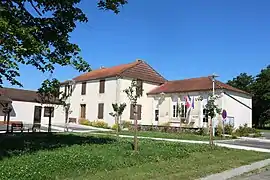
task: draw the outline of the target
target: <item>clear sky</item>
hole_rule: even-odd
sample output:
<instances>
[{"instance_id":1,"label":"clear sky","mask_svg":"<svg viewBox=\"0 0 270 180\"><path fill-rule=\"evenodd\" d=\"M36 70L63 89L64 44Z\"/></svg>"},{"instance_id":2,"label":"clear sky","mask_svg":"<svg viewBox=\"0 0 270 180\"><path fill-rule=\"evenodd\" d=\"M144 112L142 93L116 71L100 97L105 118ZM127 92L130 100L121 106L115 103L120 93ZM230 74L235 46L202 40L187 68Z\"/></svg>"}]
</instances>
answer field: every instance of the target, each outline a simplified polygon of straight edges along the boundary
<instances>
[{"instance_id":1,"label":"clear sky","mask_svg":"<svg viewBox=\"0 0 270 180\"><path fill-rule=\"evenodd\" d=\"M270 64L270 0L264 0L165 0L129 0L129 4L123 7L119 15L115 15L111 12L104 12L97 9L95 0L82 0L80 6L87 15L89 19L88 24L78 24L77 28L71 35L71 41L77 43L80 47L82 51L81 56L88 61L93 69L103 66L107 67L124 63L128 63L138 59L143 59L164 76L168 80L205 76L214 73L220 75L219 80L224 81L231 79L243 71L253 75L257 74L260 70ZM19 79L23 84L25 89L37 89L42 81L49 76L47 74L43 74L28 66L21 67L21 76ZM69 67L58 67L53 76L62 81L79 75L79 73Z\"/></svg>"}]
</instances>

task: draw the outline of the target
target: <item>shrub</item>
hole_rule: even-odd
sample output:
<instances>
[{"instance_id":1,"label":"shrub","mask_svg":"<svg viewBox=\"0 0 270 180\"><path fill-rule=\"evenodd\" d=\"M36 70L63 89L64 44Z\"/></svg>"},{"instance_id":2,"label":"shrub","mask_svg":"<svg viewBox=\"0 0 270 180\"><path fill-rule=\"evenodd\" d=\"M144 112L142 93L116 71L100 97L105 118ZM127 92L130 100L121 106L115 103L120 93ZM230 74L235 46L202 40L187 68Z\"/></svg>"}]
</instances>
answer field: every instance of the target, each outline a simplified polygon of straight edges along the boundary
<instances>
[{"instance_id":1,"label":"shrub","mask_svg":"<svg viewBox=\"0 0 270 180\"><path fill-rule=\"evenodd\" d=\"M200 128L197 132L196 134L198 135L202 135L203 136L207 135L209 131L208 128Z\"/></svg>"},{"instance_id":2,"label":"shrub","mask_svg":"<svg viewBox=\"0 0 270 180\"><path fill-rule=\"evenodd\" d=\"M228 124L227 124L223 126L225 127L224 128L225 134L227 134L232 135L233 131L234 130L232 125Z\"/></svg>"},{"instance_id":3,"label":"shrub","mask_svg":"<svg viewBox=\"0 0 270 180\"><path fill-rule=\"evenodd\" d=\"M104 128L108 128L108 123L107 123L103 121L98 120L93 122L92 121L92 126L95 127Z\"/></svg>"},{"instance_id":4,"label":"shrub","mask_svg":"<svg viewBox=\"0 0 270 180\"><path fill-rule=\"evenodd\" d=\"M132 124L131 121L122 121L122 124L123 128L129 128L131 125Z\"/></svg>"},{"instance_id":5,"label":"shrub","mask_svg":"<svg viewBox=\"0 0 270 180\"><path fill-rule=\"evenodd\" d=\"M114 124L112 127L113 130L117 130L117 124ZM118 124L118 130L120 133L121 129L120 126Z\"/></svg>"},{"instance_id":6,"label":"shrub","mask_svg":"<svg viewBox=\"0 0 270 180\"><path fill-rule=\"evenodd\" d=\"M217 132L215 132L216 136L221 137L223 134L223 129L222 125L218 125L216 129L215 127L215 131Z\"/></svg>"},{"instance_id":7,"label":"shrub","mask_svg":"<svg viewBox=\"0 0 270 180\"><path fill-rule=\"evenodd\" d=\"M236 131L236 135L239 136L249 136L249 134L255 134L257 132L256 129L248 127L247 124L244 124L244 126L239 126L238 130L237 128Z\"/></svg>"},{"instance_id":8,"label":"shrub","mask_svg":"<svg viewBox=\"0 0 270 180\"><path fill-rule=\"evenodd\" d=\"M92 124L89 120L85 119L79 119L79 124L89 126L93 125Z\"/></svg>"}]
</instances>

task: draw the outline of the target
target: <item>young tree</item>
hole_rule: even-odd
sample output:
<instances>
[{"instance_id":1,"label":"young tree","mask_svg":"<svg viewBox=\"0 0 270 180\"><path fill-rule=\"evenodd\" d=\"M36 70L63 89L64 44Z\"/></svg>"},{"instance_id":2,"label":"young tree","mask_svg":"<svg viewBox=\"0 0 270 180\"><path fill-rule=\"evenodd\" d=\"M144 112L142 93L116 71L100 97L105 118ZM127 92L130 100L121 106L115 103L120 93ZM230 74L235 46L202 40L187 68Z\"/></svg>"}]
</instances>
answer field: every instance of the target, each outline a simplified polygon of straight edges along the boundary
<instances>
[{"instance_id":1,"label":"young tree","mask_svg":"<svg viewBox=\"0 0 270 180\"><path fill-rule=\"evenodd\" d=\"M137 83L141 81L135 80L133 79L131 83L131 86L124 90L124 91L129 99L133 108L134 112L131 112L135 115L134 126L134 145L134 151L137 152L138 150L138 141L137 137L138 123L138 112L137 103L138 99L142 96L143 89L142 88L142 83Z\"/></svg>"},{"instance_id":2,"label":"young tree","mask_svg":"<svg viewBox=\"0 0 270 180\"><path fill-rule=\"evenodd\" d=\"M78 6L81 0L0 0L0 57L0 87L5 79L13 85L22 85L17 78L20 74L19 69L19 64L32 65L42 72L53 72L56 65L65 66L70 65L80 71L89 71L91 66L79 55L80 51L79 46L70 42L70 34L75 28L78 22L86 23L88 20L86 16ZM128 0L97 0L97 7L102 10L110 10L117 14L121 6L126 4Z\"/></svg>"},{"instance_id":3,"label":"young tree","mask_svg":"<svg viewBox=\"0 0 270 180\"><path fill-rule=\"evenodd\" d=\"M114 103L113 105L112 103L113 111L115 112L108 113L112 116L115 117L115 121L117 128L116 126L117 137L119 134L119 130L120 126L119 123L121 116L122 115L124 110L126 106L126 104L124 103L120 104Z\"/></svg>"},{"instance_id":4,"label":"young tree","mask_svg":"<svg viewBox=\"0 0 270 180\"><path fill-rule=\"evenodd\" d=\"M206 112L205 116L210 117L210 121L209 125L210 131L210 135L209 144L212 145L213 145L213 119L216 115L221 113L221 109L215 104L215 102L218 98L218 96L209 95L211 96L209 98L206 105L205 106Z\"/></svg>"},{"instance_id":5,"label":"young tree","mask_svg":"<svg viewBox=\"0 0 270 180\"><path fill-rule=\"evenodd\" d=\"M57 108L62 105L65 105L65 95L59 96L63 93L61 92L60 91L60 82L56 79L48 80L48 79L44 81L41 86L38 90L39 100L41 104L45 104L46 108L48 108L49 112L48 113L49 120L48 125L48 132L51 132L51 123L52 115L54 112L55 108Z\"/></svg>"}]
</instances>

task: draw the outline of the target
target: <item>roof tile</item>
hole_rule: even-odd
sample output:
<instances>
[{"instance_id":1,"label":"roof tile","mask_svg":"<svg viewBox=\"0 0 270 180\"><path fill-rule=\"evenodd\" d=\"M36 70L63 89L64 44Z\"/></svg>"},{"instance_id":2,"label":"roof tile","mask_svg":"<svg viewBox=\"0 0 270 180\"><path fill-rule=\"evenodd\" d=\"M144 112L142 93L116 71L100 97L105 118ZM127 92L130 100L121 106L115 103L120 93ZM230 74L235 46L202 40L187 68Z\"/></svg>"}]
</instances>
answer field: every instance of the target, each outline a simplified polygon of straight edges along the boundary
<instances>
[{"instance_id":1,"label":"roof tile","mask_svg":"<svg viewBox=\"0 0 270 180\"><path fill-rule=\"evenodd\" d=\"M175 93L188 92L212 90L212 81L211 77L198 77L200 78L195 78L180 80L173 81L169 81L158 87L149 92L148 94L158 94L163 92L164 93ZM217 89L225 89L229 90L246 94L250 94L246 92L216 80L215 87Z\"/></svg>"}]
</instances>

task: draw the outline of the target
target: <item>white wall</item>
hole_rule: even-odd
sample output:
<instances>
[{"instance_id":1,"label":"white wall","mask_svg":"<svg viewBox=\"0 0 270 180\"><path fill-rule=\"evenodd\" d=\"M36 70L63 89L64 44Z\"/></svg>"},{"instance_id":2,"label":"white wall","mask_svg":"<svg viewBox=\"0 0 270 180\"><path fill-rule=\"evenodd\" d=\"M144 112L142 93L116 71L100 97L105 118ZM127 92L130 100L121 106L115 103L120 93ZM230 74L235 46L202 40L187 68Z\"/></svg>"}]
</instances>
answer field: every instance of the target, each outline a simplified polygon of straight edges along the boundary
<instances>
[{"instance_id":1,"label":"white wall","mask_svg":"<svg viewBox=\"0 0 270 180\"><path fill-rule=\"evenodd\" d=\"M13 100L12 105L13 111L12 109L10 120L13 121L21 121L25 124L33 124L34 120L34 112L35 106L40 106L44 107L47 105L42 105L39 103L30 102L18 101L14 101ZM52 125L60 124L64 124L65 122L65 116L64 111L62 106L57 105L53 105L54 108L55 106L54 116L52 119ZM44 117L44 108L42 108L41 120L41 124L48 124L48 117ZM3 121L4 119L3 113L0 116L0 121ZM0 111L2 112L2 106L0 106Z\"/></svg>"},{"instance_id":2,"label":"white wall","mask_svg":"<svg viewBox=\"0 0 270 180\"><path fill-rule=\"evenodd\" d=\"M235 117L234 118L234 124L236 128L240 126L241 125L247 124L250 127L252 127L252 110L248 108L236 101L230 97L224 94L223 97L223 106L224 108L227 112L227 116ZM245 94L228 91L226 91L227 93L236 99L242 102L250 107L252 107L252 100L251 96L245 95Z\"/></svg>"},{"instance_id":3,"label":"white wall","mask_svg":"<svg viewBox=\"0 0 270 180\"><path fill-rule=\"evenodd\" d=\"M104 116L103 120L107 122L110 126L114 124L114 118L108 114L113 111L112 107L112 103L116 103L116 78L106 78L105 81L105 92L103 93L99 93L99 85L100 81L96 80L88 81L86 87L86 93L85 95L81 95L81 93L82 83L76 83L73 90L71 97L67 100L71 105L70 110L72 111L70 115L68 116L71 118L75 118L78 120L80 117L80 109L81 109L80 105L82 104L86 104L86 117L89 121L93 121L98 120L98 104L100 103L104 103ZM60 89L63 90L63 88Z\"/></svg>"},{"instance_id":4,"label":"white wall","mask_svg":"<svg viewBox=\"0 0 270 180\"><path fill-rule=\"evenodd\" d=\"M152 125L154 118L153 102L154 102L153 98L151 98L147 97L147 93L151 90L158 86L158 85L150 83L144 81L143 84L143 95L138 100L138 104L142 105L141 113L141 120L138 121L139 124L148 125ZM122 120L130 120L130 108L131 104L125 92L122 92L131 85L132 79L130 79L124 78L126 79L119 79L120 83L118 84L120 85L119 90L120 88L119 94L120 92L119 99L120 103L126 102L127 106L124 111L122 116Z\"/></svg>"}]
</instances>

